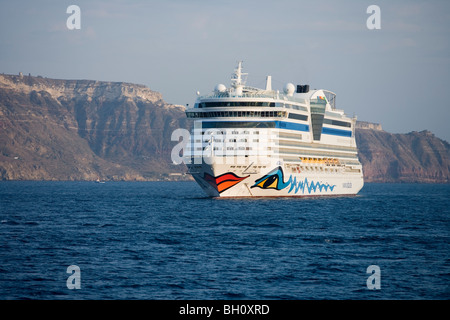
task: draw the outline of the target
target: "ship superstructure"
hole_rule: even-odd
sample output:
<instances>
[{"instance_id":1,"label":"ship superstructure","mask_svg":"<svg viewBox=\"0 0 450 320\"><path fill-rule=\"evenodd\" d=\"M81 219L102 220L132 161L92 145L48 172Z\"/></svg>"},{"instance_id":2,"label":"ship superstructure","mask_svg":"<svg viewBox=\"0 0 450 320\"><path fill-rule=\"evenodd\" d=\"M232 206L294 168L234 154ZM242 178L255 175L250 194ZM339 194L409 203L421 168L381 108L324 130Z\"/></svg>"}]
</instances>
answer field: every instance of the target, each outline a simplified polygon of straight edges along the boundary
<instances>
[{"instance_id":1,"label":"ship superstructure","mask_svg":"<svg viewBox=\"0 0 450 320\"><path fill-rule=\"evenodd\" d=\"M244 85L247 74L242 73L242 62L239 62L231 78L231 84L228 88L222 84L217 85L212 94L198 97L193 108L186 109L186 116L194 121L189 144L184 152L184 156L189 172L208 195L214 197L235 197L347 195L357 194L363 186L362 166L358 159L354 132L356 119L347 117L342 110L336 109L336 94L327 90L311 90L308 85L294 85L290 83L285 85L282 92L272 89L271 76L267 76L265 89L256 88Z\"/></svg>"}]
</instances>

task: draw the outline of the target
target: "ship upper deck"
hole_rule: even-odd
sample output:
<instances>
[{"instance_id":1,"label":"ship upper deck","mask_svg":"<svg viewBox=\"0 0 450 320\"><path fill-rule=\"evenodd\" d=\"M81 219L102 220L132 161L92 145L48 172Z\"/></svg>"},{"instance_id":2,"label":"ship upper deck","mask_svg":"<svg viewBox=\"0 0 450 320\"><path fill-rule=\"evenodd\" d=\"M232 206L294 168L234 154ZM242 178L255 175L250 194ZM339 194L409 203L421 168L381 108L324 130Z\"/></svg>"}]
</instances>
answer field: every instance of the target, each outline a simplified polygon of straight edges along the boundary
<instances>
[{"instance_id":1,"label":"ship upper deck","mask_svg":"<svg viewBox=\"0 0 450 320\"><path fill-rule=\"evenodd\" d=\"M320 124L324 116L333 119L338 119L349 120L343 110L339 110L335 108L336 98L336 94L328 90L320 89L310 89L308 85L297 85L296 87L291 83L287 83L282 90L273 90L271 76L267 76L266 81L266 85L264 89L249 86L245 84L246 73L242 73L242 66L240 61L231 78L231 84L228 88L223 84L218 84L210 94L203 95L197 94L198 95L193 108L187 108L186 111L188 118L196 118L204 120L208 118L227 117L239 117L239 113L234 112L241 112L242 116L249 114L253 117L260 114L263 118L268 112L268 106L274 114L282 114L285 118L289 113L289 118L300 117L304 114L312 115L310 119L320 117Z\"/></svg>"},{"instance_id":2,"label":"ship upper deck","mask_svg":"<svg viewBox=\"0 0 450 320\"><path fill-rule=\"evenodd\" d=\"M306 102L306 97L294 96L290 96L278 91L272 90L264 90L251 87L243 87L242 93L236 94L228 91L224 92L220 92L216 90L212 93L207 95L199 96L196 100L200 102L217 101L231 101L235 100L244 101L270 101L279 100L292 102L296 103L305 104Z\"/></svg>"}]
</instances>

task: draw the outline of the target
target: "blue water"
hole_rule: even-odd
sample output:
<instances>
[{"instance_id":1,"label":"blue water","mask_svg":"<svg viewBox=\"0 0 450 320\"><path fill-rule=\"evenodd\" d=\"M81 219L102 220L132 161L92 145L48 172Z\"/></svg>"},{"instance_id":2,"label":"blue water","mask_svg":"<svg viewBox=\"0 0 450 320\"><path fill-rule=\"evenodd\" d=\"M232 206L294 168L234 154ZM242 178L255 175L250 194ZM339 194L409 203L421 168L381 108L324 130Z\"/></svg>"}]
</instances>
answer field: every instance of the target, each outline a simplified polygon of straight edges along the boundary
<instances>
[{"instance_id":1,"label":"blue water","mask_svg":"<svg viewBox=\"0 0 450 320\"><path fill-rule=\"evenodd\" d=\"M0 182L0 299L389 299L450 299L450 185L406 184L366 184L359 196L351 197L301 199L208 199L194 182L109 182L102 184L87 182ZM80 289L68 289L66 282L70 275L66 268L73 264L80 268ZM379 289L370 290L367 286L369 265L379 265Z\"/></svg>"}]
</instances>

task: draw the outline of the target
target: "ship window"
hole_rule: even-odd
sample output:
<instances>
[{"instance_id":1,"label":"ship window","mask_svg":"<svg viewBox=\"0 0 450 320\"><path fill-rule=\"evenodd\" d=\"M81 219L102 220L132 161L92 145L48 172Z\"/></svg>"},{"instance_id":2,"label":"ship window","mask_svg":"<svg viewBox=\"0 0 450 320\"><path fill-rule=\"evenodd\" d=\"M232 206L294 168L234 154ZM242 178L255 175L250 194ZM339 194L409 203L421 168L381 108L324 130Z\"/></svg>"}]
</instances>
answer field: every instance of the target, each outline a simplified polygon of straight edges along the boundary
<instances>
[{"instance_id":1,"label":"ship window","mask_svg":"<svg viewBox=\"0 0 450 320\"><path fill-rule=\"evenodd\" d=\"M260 122L256 121L252 122L243 122L239 121L233 122L221 121L219 122L203 122L202 124L203 128L207 129L216 128L275 128L276 124L275 122Z\"/></svg>"},{"instance_id":2,"label":"ship window","mask_svg":"<svg viewBox=\"0 0 450 320\"><path fill-rule=\"evenodd\" d=\"M287 112L282 112L280 111L276 112L272 111L268 112L269 111L219 111L215 112L187 112L186 114L187 118L197 118L220 117L281 117L285 117ZM297 119L289 114L289 118ZM307 116L301 116L303 117L307 119Z\"/></svg>"},{"instance_id":3,"label":"ship window","mask_svg":"<svg viewBox=\"0 0 450 320\"><path fill-rule=\"evenodd\" d=\"M308 117L305 115L293 113L289 113L288 118L289 118L297 120L307 121Z\"/></svg>"},{"instance_id":4,"label":"ship window","mask_svg":"<svg viewBox=\"0 0 450 320\"><path fill-rule=\"evenodd\" d=\"M339 126L347 127L351 127L351 124L352 123L343 121L335 120L324 118L324 122L325 124L329 124Z\"/></svg>"},{"instance_id":5,"label":"ship window","mask_svg":"<svg viewBox=\"0 0 450 320\"><path fill-rule=\"evenodd\" d=\"M218 107L222 107L249 106L264 107L274 107L276 103L272 102L250 101L218 101L216 102L203 102L198 104L199 109L200 108Z\"/></svg>"}]
</instances>

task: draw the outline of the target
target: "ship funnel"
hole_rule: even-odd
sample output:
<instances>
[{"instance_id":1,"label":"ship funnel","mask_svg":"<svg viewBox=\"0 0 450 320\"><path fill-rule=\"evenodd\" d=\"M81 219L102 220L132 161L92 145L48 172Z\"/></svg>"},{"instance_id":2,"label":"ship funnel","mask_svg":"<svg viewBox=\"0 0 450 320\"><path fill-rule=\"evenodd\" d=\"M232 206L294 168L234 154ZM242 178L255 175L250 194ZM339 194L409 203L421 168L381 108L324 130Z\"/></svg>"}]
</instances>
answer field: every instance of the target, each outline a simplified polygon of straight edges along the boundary
<instances>
[{"instance_id":1,"label":"ship funnel","mask_svg":"<svg viewBox=\"0 0 450 320\"><path fill-rule=\"evenodd\" d=\"M272 84L271 77L270 75L266 77L266 86L265 90L267 91L271 91L272 89Z\"/></svg>"},{"instance_id":2,"label":"ship funnel","mask_svg":"<svg viewBox=\"0 0 450 320\"><path fill-rule=\"evenodd\" d=\"M308 93L309 91L309 85L297 85L297 89L296 92L299 93Z\"/></svg>"}]
</instances>

